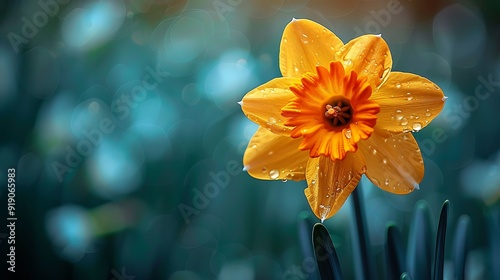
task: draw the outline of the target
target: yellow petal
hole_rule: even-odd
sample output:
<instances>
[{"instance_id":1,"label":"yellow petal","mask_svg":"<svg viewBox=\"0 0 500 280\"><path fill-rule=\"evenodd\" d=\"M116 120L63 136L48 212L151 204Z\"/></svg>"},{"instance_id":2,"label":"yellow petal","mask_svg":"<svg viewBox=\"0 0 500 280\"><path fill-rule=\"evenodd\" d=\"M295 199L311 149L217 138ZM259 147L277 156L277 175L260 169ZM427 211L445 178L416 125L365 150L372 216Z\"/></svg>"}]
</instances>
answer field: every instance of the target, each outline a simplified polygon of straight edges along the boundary
<instances>
[{"instance_id":1,"label":"yellow petal","mask_svg":"<svg viewBox=\"0 0 500 280\"><path fill-rule=\"evenodd\" d=\"M292 128L284 125L285 118L281 116L281 108L285 106L295 95L291 92L289 88L291 85L301 83L299 78L282 77L280 78L276 78L252 90L245 95L241 104L243 111L248 118L254 122L269 129L273 132L278 134L289 135Z\"/></svg>"},{"instance_id":2,"label":"yellow petal","mask_svg":"<svg viewBox=\"0 0 500 280\"><path fill-rule=\"evenodd\" d=\"M359 152L362 152L365 159L367 168L366 175L370 180L374 184L386 191L397 194L407 194L418 188L418 185L422 180L424 173L424 166L420 150L416 141L411 133L401 133L388 138L383 138L377 133L373 133L371 137L364 141L359 142Z\"/></svg>"},{"instance_id":3,"label":"yellow petal","mask_svg":"<svg viewBox=\"0 0 500 280\"><path fill-rule=\"evenodd\" d=\"M297 20L293 19L286 27L283 34L281 42L279 59L280 63L280 69L283 76L295 77L299 77L306 72L315 72L315 66L320 65L328 68L330 61L335 60L335 53L343 46L343 42L333 33L321 25L310 20L302 19Z\"/></svg>"},{"instance_id":4,"label":"yellow petal","mask_svg":"<svg viewBox=\"0 0 500 280\"><path fill-rule=\"evenodd\" d=\"M377 128L390 132L397 133L408 131L418 131L429 124L441 111L444 105L443 92L438 86L425 78L414 74L397 72L392 72L387 80L377 91L373 93L371 99L379 104L381 109L378 115L377 124Z\"/></svg>"},{"instance_id":5,"label":"yellow petal","mask_svg":"<svg viewBox=\"0 0 500 280\"><path fill-rule=\"evenodd\" d=\"M336 59L342 61L347 74L351 69L357 72L359 76L367 76L368 82L372 87L373 91L388 78L392 64L392 57L388 45L380 36L374 35L364 35L350 41L340 49L336 56Z\"/></svg>"},{"instance_id":6,"label":"yellow petal","mask_svg":"<svg viewBox=\"0 0 500 280\"><path fill-rule=\"evenodd\" d=\"M248 173L255 178L267 180L305 180L305 170L309 156L307 151L300 151L298 148L300 144L301 140L275 134L260 126L249 143L244 155L243 162Z\"/></svg>"},{"instance_id":7,"label":"yellow petal","mask_svg":"<svg viewBox=\"0 0 500 280\"><path fill-rule=\"evenodd\" d=\"M332 161L330 157L321 156L316 158L310 158L307 164L306 178L309 187L305 189L305 194L312 210L318 218L322 220L327 219L334 215L341 207L347 198L357 185L362 175L364 167L364 160L360 153L348 153L346 157L342 160L338 160Z\"/></svg>"}]
</instances>

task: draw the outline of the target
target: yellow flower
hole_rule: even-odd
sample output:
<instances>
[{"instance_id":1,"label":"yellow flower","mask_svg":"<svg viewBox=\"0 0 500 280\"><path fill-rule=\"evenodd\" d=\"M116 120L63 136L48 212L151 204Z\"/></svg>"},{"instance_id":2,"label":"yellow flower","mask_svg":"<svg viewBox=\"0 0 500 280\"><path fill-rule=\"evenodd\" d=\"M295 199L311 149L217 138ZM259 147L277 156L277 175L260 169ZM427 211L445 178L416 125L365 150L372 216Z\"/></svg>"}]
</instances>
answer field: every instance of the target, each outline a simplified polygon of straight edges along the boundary
<instances>
[{"instance_id":1,"label":"yellow flower","mask_svg":"<svg viewBox=\"0 0 500 280\"><path fill-rule=\"evenodd\" d=\"M306 197L315 215L322 220L329 218L337 212L357 185L362 175L366 175L373 184L391 193L406 194L417 188L424 175L424 166L420 150L411 132L422 130L442 109L445 98L440 88L425 78L409 73L391 72L392 60L388 46L381 36L363 35L345 44L332 32L312 21L294 19L285 28L280 47L279 64L283 77L276 78L248 92L240 103L246 116L259 125L244 154L244 165L249 174L256 178L268 180L307 180Z\"/></svg>"}]
</instances>

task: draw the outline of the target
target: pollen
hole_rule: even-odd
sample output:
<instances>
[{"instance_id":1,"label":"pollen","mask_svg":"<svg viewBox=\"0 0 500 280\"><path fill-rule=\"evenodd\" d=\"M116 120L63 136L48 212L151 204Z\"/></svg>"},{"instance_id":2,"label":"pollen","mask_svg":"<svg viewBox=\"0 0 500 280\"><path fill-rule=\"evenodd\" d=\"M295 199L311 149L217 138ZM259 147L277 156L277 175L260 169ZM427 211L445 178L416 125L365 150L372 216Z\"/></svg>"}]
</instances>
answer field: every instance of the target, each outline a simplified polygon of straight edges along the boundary
<instances>
[{"instance_id":1,"label":"pollen","mask_svg":"<svg viewBox=\"0 0 500 280\"><path fill-rule=\"evenodd\" d=\"M331 104L327 104L326 107L325 117L328 119L332 120L332 125L334 126L346 124L351 118L351 113L350 111L351 107L347 105L344 105L342 101L340 100L335 104L337 105L332 106Z\"/></svg>"}]
</instances>

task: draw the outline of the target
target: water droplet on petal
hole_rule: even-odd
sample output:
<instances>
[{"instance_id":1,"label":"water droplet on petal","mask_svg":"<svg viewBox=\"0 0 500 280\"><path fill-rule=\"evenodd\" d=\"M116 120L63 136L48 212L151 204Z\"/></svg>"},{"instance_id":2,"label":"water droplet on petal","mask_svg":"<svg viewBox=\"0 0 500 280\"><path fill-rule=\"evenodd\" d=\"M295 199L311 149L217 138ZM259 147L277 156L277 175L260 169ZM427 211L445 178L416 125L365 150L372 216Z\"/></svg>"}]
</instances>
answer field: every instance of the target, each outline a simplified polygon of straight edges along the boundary
<instances>
[{"instance_id":1,"label":"water droplet on petal","mask_svg":"<svg viewBox=\"0 0 500 280\"><path fill-rule=\"evenodd\" d=\"M399 84L398 82L396 85L396 88L400 88L401 86L400 82Z\"/></svg>"},{"instance_id":2,"label":"water droplet on petal","mask_svg":"<svg viewBox=\"0 0 500 280\"><path fill-rule=\"evenodd\" d=\"M352 134L351 130L349 129L345 130L345 134L344 132L346 138L349 139L351 138Z\"/></svg>"},{"instance_id":3,"label":"water droplet on petal","mask_svg":"<svg viewBox=\"0 0 500 280\"><path fill-rule=\"evenodd\" d=\"M389 179L385 179L384 185L385 184L387 187L389 184Z\"/></svg>"},{"instance_id":4,"label":"water droplet on petal","mask_svg":"<svg viewBox=\"0 0 500 280\"><path fill-rule=\"evenodd\" d=\"M256 149L257 147L257 145L255 144L251 146L251 148Z\"/></svg>"},{"instance_id":5,"label":"water droplet on petal","mask_svg":"<svg viewBox=\"0 0 500 280\"><path fill-rule=\"evenodd\" d=\"M280 174L280 172L278 170L274 169L270 171L269 174L270 179L274 180L278 179L278 178Z\"/></svg>"},{"instance_id":6,"label":"water droplet on petal","mask_svg":"<svg viewBox=\"0 0 500 280\"><path fill-rule=\"evenodd\" d=\"M321 221L323 222L326 218L330 211L330 206L325 206L322 204L320 204L319 207L321 210Z\"/></svg>"},{"instance_id":7,"label":"water droplet on petal","mask_svg":"<svg viewBox=\"0 0 500 280\"><path fill-rule=\"evenodd\" d=\"M400 110L396 110L396 114L395 116L398 121L402 119L403 117L402 111Z\"/></svg>"},{"instance_id":8,"label":"water droplet on petal","mask_svg":"<svg viewBox=\"0 0 500 280\"><path fill-rule=\"evenodd\" d=\"M303 43L307 44L309 42L308 37L306 34L302 34L302 38L301 38Z\"/></svg>"},{"instance_id":9,"label":"water droplet on petal","mask_svg":"<svg viewBox=\"0 0 500 280\"><path fill-rule=\"evenodd\" d=\"M421 130L422 126L422 124L417 122L418 123L414 123L412 127L414 131L418 131L417 132Z\"/></svg>"},{"instance_id":10,"label":"water droplet on petal","mask_svg":"<svg viewBox=\"0 0 500 280\"><path fill-rule=\"evenodd\" d=\"M367 168L366 166L362 166L361 172L364 174L365 172L366 174Z\"/></svg>"},{"instance_id":11,"label":"water droplet on petal","mask_svg":"<svg viewBox=\"0 0 500 280\"><path fill-rule=\"evenodd\" d=\"M283 181L284 183L288 181L287 179L282 179L282 183Z\"/></svg>"},{"instance_id":12,"label":"water droplet on petal","mask_svg":"<svg viewBox=\"0 0 500 280\"><path fill-rule=\"evenodd\" d=\"M313 179L311 182L312 185L315 185L316 184L316 180Z\"/></svg>"},{"instance_id":13,"label":"water droplet on petal","mask_svg":"<svg viewBox=\"0 0 500 280\"><path fill-rule=\"evenodd\" d=\"M348 59L344 61L344 63L346 66L350 66L352 64L352 60Z\"/></svg>"},{"instance_id":14,"label":"water droplet on petal","mask_svg":"<svg viewBox=\"0 0 500 280\"><path fill-rule=\"evenodd\" d=\"M272 124L276 124L277 121L276 118L273 117L269 117L268 120L269 123Z\"/></svg>"},{"instance_id":15,"label":"water droplet on petal","mask_svg":"<svg viewBox=\"0 0 500 280\"><path fill-rule=\"evenodd\" d=\"M372 152L373 155L376 155L377 154L377 150L375 149L373 149Z\"/></svg>"},{"instance_id":16,"label":"water droplet on petal","mask_svg":"<svg viewBox=\"0 0 500 280\"><path fill-rule=\"evenodd\" d=\"M383 164L387 164L387 159L383 158L385 159L382 160Z\"/></svg>"},{"instance_id":17,"label":"water droplet on petal","mask_svg":"<svg viewBox=\"0 0 500 280\"><path fill-rule=\"evenodd\" d=\"M266 173L267 172L267 168L265 167L263 167L262 170L263 173Z\"/></svg>"},{"instance_id":18,"label":"water droplet on petal","mask_svg":"<svg viewBox=\"0 0 500 280\"><path fill-rule=\"evenodd\" d=\"M427 109L425 115L426 117L430 117L432 115L430 111L428 110L430 109Z\"/></svg>"},{"instance_id":19,"label":"water droplet on petal","mask_svg":"<svg viewBox=\"0 0 500 280\"><path fill-rule=\"evenodd\" d=\"M446 96L445 95L442 99L443 102L447 100L449 98Z\"/></svg>"},{"instance_id":20,"label":"water droplet on petal","mask_svg":"<svg viewBox=\"0 0 500 280\"><path fill-rule=\"evenodd\" d=\"M406 118L402 118L401 121L400 125L401 124L402 125L407 125L408 124L408 120Z\"/></svg>"}]
</instances>

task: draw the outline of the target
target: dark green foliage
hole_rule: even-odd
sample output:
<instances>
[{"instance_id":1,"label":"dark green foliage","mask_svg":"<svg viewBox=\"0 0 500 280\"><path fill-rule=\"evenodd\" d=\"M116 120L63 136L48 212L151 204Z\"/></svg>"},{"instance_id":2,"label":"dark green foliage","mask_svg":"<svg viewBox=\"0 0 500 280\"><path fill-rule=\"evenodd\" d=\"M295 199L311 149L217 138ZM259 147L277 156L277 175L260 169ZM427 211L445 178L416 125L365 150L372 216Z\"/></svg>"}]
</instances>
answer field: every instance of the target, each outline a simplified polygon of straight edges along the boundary
<instances>
[{"instance_id":1,"label":"dark green foliage","mask_svg":"<svg viewBox=\"0 0 500 280\"><path fill-rule=\"evenodd\" d=\"M340 263L337 256L334 246L328 231L324 225L320 223L318 223L313 226L312 240L314 251L318 265L318 269L322 279L342 279L342 275Z\"/></svg>"},{"instance_id":2,"label":"dark green foliage","mask_svg":"<svg viewBox=\"0 0 500 280\"><path fill-rule=\"evenodd\" d=\"M406 280L427 279L443 280L447 228L450 203L447 199L443 204L438 221L437 231L433 230L429 206L424 200L417 203L408 238L408 248L405 250L403 236L395 223L389 222L386 228L386 240L384 250L385 255L384 262L385 273L384 279L393 280L402 279ZM375 259L370 254L368 232L366 225L363 202L360 198L359 191L354 191L352 198L354 208L355 220L352 240L354 253L353 266L360 272L356 274L358 279L376 279L378 275L375 269ZM318 264L318 269L322 279L342 279L340 263L328 231L323 224L315 224L312 233L314 253ZM454 263L454 278L460 280L465 278L466 260L470 245L468 240L470 233L470 218L465 215L460 217L454 235L453 252L452 259ZM489 216L492 220L490 227L492 234L490 235L491 239L495 239L493 233L498 232L499 221L494 220L500 216L493 214ZM307 219L302 219L300 228L301 234L305 236L305 228L307 224ZM492 263L500 259L497 255L499 250L492 248ZM497 271L492 271L492 277L496 276ZM492 241L494 247L500 245Z\"/></svg>"}]
</instances>

